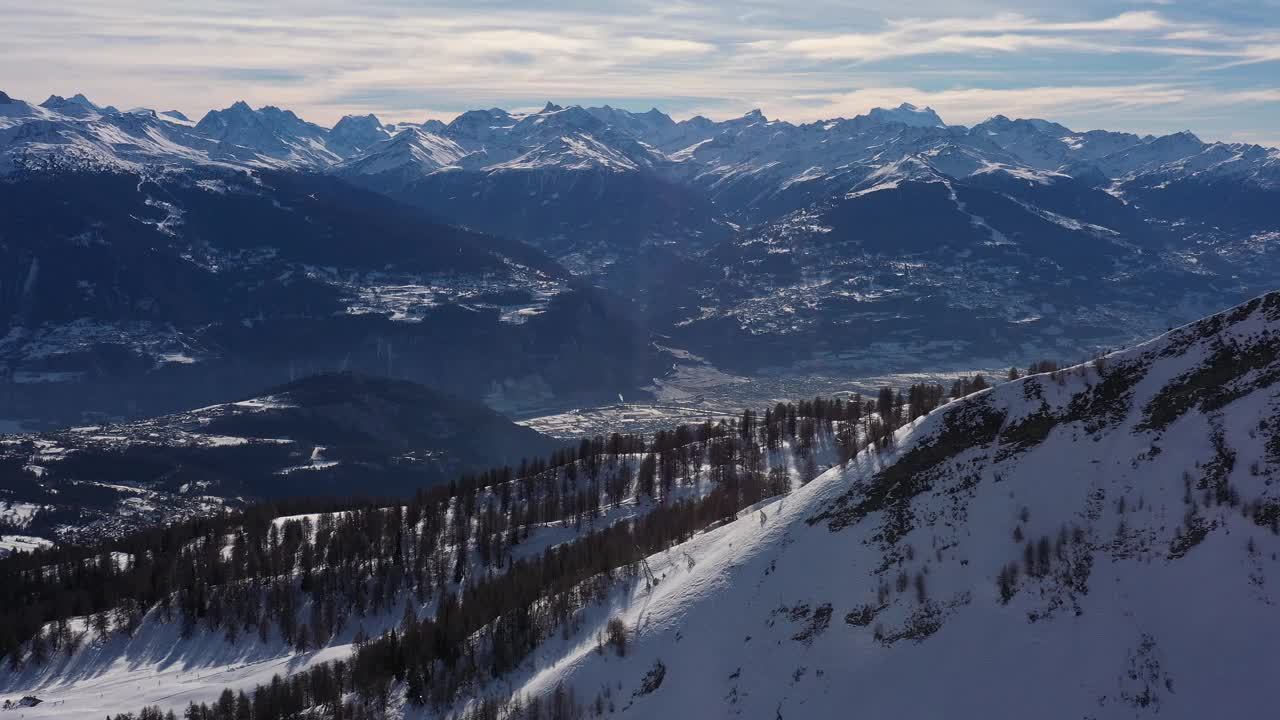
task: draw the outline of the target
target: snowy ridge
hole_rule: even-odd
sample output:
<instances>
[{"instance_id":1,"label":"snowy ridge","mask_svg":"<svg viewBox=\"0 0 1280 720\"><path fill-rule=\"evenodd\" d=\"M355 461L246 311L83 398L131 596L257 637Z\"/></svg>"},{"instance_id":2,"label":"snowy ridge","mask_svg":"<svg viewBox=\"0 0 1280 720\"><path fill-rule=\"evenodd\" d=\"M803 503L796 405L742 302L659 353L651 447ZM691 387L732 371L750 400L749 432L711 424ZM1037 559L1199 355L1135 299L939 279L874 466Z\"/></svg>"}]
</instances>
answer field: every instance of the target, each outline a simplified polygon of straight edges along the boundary
<instances>
[{"instance_id":1,"label":"snowy ridge","mask_svg":"<svg viewBox=\"0 0 1280 720\"><path fill-rule=\"evenodd\" d=\"M1280 467L1275 383L1280 382L1280 292L1272 294L1089 364L1013 382L948 405L899 433L895 450L870 451L733 523L648 559L658 585L631 585L583 615L581 632L545 647L515 689L527 695L546 695L559 685L572 687L584 703L600 695L635 717L838 717L854 706L869 717L1001 716L1028 717L1242 716L1263 713L1278 700L1268 660L1280 635L1274 623L1280 501L1270 486ZM596 638L610 617L620 618L632 635L626 656L597 652Z\"/></svg>"},{"instance_id":2,"label":"snowy ridge","mask_svg":"<svg viewBox=\"0 0 1280 720\"><path fill-rule=\"evenodd\" d=\"M1097 130L1082 133L1045 120L1011 120L999 114L970 128L946 125L935 111L905 103L893 109L875 108L863 115L798 125L766 118L759 110L720 123L699 116L678 122L655 109L639 114L611 107L548 106L535 113L515 114L497 108L465 112L447 124L435 120L418 125L384 125L373 115L344 117L331 130L305 121L290 111L270 106L254 109L243 102L207 113L197 124L178 114L98 106L79 94L69 99L53 96L40 106L0 96L0 131L40 121L52 124L17 135L0 134L0 150L8 159L0 173L23 167L135 168L139 164L230 163L246 167L334 168L339 174L364 175L407 165L413 155L420 175L437 171L468 155L476 168L522 171L554 167L568 169L652 170L717 194L742 192L749 185L753 198L772 195L798 183L843 183L911 155L932 157L934 166L957 178L998 168L1034 179L1036 171L1056 173L1100 172L1115 180L1155 172L1172 173L1221 172L1272 187L1276 177L1274 152L1255 146L1203 142L1188 131L1157 138ZM414 154L386 142L412 132L409 144L435 149ZM116 126L118 135L110 137L104 125ZM24 164L11 158L43 159Z\"/></svg>"},{"instance_id":3,"label":"snowy ridge","mask_svg":"<svg viewBox=\"0 0 1280 720\"><path fill-rule=\"evenodd\" d=\"M388 173L412 176L420 176L455 164L470 153L451 139L415 128L409 128L390 138L385 139L369 147L367 152L335 167L334 172L339 175L383 176Z\"/></svg>"}]
</instances>

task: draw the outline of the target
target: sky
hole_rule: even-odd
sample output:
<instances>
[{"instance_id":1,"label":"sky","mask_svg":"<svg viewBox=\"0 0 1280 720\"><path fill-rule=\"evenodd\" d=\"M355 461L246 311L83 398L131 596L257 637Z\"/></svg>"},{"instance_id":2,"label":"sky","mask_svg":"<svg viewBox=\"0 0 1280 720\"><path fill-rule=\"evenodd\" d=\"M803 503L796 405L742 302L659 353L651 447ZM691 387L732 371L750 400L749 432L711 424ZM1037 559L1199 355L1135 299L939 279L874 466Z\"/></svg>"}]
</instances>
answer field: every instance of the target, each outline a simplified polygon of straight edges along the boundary
<instances>
[{"instance_id":1,"label":"sky","mask_svg":"<svg viewBox=\"0 0 1280 720\"><path fill-rule=\"evenodd\" d=\"M723 120L759 107L768 117L801 122L860 113L905 102L934 107L948 124L971 124L996 114L1053 119L1079 130L1101 128L1157 134L1189 129L1206 139L1280 144L1280 0L1014 1L913 0L733 0L656 2L644 0L484 0L429 2L402 0L173 3L148 0L0 0L0 91L31 101L82 92L99 104L181 111L194 118L238 100L292 109L306 119L329 126L344 114L375 113L386 122L444 120L475 107L534 108L545 104L609 104L631 110L661 109L678 118L699 114Z\"/></svg>"}]
</instances>

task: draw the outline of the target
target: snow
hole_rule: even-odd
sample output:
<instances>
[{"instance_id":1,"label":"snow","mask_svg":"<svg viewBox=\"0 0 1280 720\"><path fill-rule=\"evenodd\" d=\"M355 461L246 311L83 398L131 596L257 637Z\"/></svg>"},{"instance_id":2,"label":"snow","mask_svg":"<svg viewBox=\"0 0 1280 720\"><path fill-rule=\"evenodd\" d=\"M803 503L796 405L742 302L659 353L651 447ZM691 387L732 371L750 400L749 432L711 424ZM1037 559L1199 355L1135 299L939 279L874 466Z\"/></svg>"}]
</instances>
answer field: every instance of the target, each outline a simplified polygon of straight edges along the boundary
<instances>
[{"instance_id":1,"label":"snow","mask_svg":"<svg viewBox=\"0 0 1280 720\"><path fill-rule=\"evenodd\" d=\"M879 511L840 529L822 518L849 492L856 500L878 472L941 434L949 414L980 405L1005 414L1004 429L1046 408L1060 413L1106 378L1089 364L1004 385L943 409L898 434L897 450L866 453L732 523L647 559L660 583L650 589L640 580L618 589L607 604L581 613L582 631L542 647L514 685L517 693L544 694L564 682L587 703L603 688L638 717L838 717L852 707L870 717L989 717L996 702L1003 717L1132 717L1158 712L1179 717L1255 716L1280 700L1269 660L1280 633L1272 619L1279 594L1265 578L1276 573L1280 538L1228 505L1199 506L1197 513L1218 528L1180 558L1170 555L1185 514L1183 471L1199 477L1216 455L1211 437L1218 426L1236 456L1229 480L1247 500L1266 495L1275 467L1267 463L1259 422L1275 417L1275 401L1267 390L1248 392L1215 413L1188 412L1161 431L1142 430L1144 412L1162 389L1203 365L1216 343L1236 341L1243 347L1269 342L1261 330L1280 330L1280 303L1273 297L1269 319L1258 309L1227 327L1191 326L1105 360L1112 373L1130 362L1143 367L1124 415L1108 428L1089 430L1096 418L1060 424L1033 448L1009 454L984 446L968 447L943 463L940 479L910 502L914 527L894 544L882 535L888 517ZM995 578L1003 565L1022 562L1022 545L1010 536L1017 526L1031 539L1079 526L1084 539L1065 550L1072 563L1093 557L1087 592L1066 587L1058 577L1022 578L1011 603L1001 604ZM928 604L921 605L912 586L891 595L867 627L845 622L846 614L866 604L878 607L877 587L893 583L899 571L924 578ZM633 634L626 658L597 653L595 638L610 617L620 618ZM641 695L641 680L659 659L667 667L662 686ZM920 636L882 643L874 637L877 624L887 637L914 628ZM927 681L923 693L907 689Z\"/></svg>"},{"instance_id":2,"label":"snow","mask_svg":"<svg viewBox=\"0 0 1280 720\"><path fill-rule=\"evenodd\" d=\"M296 407L295 403L283 397L274 395L269 395L258 397L232 403L234 406L257 411L284 409Z\"/></svg>"},{"instance_id":3,"label":"snow","mask_svg":"<svg viewBox=\"0 0 1280 720\"><path fill-rule=\"evenodd\" d=\"M150 167L179 168L196 166L319 169L376 183L397 183L463 168L485 172L571 171L654 172L716 194L740 190L742 182L758 186L761 199L800 186L831 185L845 191L870 174L909 157L927 158L935 170L955 178L999 172L1034 183L1050 183L1064 166L1087 161L1116 179L1150 172L1183 176L1202 172L1239 177L1266 187L1277 163L1275 150L1242 144L1205 143L1188 132L1155 138L1103 131L1077 132L1044 120L1010 120L1000 115L971 128L947 126L933 110L904 103L893 109L876 108L851 120L836 118L803 125L768 120L757 111L719 123L698 117L676 123L659 112L633 113L613 108L549 107L534 113L511 113L498 109L467 111L448 124L383 126L375 116L346 117L330 130L305 121L289 111L267 106L255 110L242 101L193 123L184 116L141 110L124 113L73 98L43 108L16 99L0 105L0 173L24 167L110 169L138 172Z\"/></svg>"},{"instance_id":4,"label":"snow","mask_svg":"<svg viewBox=\"0 0 1280 720\"><path fill-rule=\"evenodd\" d=\"M326 448L322 446L314 446L307 464L283 468L276 473L283 475L303 471L308 471L321 470L334 467L339 464L337 461L329 460L324 457L324 452Z\"/></svg>"},{"instance_id":5,"label":"snow","mask_svg":"<svg viewBox=\"0 0 1280 720\"><path fill-rule=\"evenodd\" d=\"M370 146L362 155L336 167L334 171L344 175L375 176L391 172L414 173L421 175L450 167L470 153L451 139L415 128L409 128L392 137Z\"/></svg>"},{"instance_id":6,"label":"snow","mask_svg":"<svg viewBox=\"0 0 1280 720\"><path fill-rule=\"evenodd\" d=\"M41 508L41 505L23 502L0 501L0 522L8 526L21 528L27 526Z\"/></svg>"},{"instance_id":7,"label":"snow","mask_svg":"<svg viewBox=\"0 0 1280 720\"><path fill-rule=\"evenodd\" d=\"M0 535L0 557L15 552L28 552L53 546L51 542L44 538L20 535L5 535Z\"/></svg>"},{"instance_id":8,"label":"snow","mask_svg":"<svg viewBox=\"0 0 1280 720\"><path fill-rule=\"evenodd\" d=\"M172 708L180 715L190 701L212 702L227 685L251 690L257 684L269 684L274 675L286 676L322 662L349 656L357 629L363 627L371 637L394 627L402 615L398 610L381 615L349 619L342 631L324 648L304 653L296 652L283 643L274 629L269 643L260 643L255 635L245 635L234 645L226 641L221 631L211 633L201 625L191 639L181 639L179 623L160 620L158 611L152 611L132 639L116 632L104 643L88 635L85 647L70 657L60 654L43 667L0 672L0 696L36 695L45 701L41 706L24 710L26 720L45 718L99 720L108 713L135 712L146 704ZM82 619L72 629L86 629Z\"/></svg>"}]
</instances>

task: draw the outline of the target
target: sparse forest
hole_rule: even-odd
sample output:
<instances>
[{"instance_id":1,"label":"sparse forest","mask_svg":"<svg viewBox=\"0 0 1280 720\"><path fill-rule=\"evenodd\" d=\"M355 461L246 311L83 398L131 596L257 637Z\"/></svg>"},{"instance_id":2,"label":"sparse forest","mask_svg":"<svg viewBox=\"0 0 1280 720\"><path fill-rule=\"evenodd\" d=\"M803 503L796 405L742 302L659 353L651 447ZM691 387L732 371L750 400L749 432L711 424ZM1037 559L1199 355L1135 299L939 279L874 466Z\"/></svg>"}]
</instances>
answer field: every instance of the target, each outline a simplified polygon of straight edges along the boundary
<instances>
[{"instance_id":1,"label":"sparse forest","mask_svg":"<svg viewBox=\"0 0 1280 720\"><path fill-rule=\"evenodd\" d=\"M380 637L363 639L352 657L218 704L188 717L269 719L293 717L304 708L324 707L336 717L357 717L386 703L392 683L404 683L409 702L441 708L516 667L527 654L620 579L639 579L642 559L736 516L742 510L814 478L825 465L846 462L865 445L891 445L894 431L944 403L943 386L920 384L898 391L884 387L875 398L819 398L642 436L616 434L595 437L541 458L460 478L449 485L419 492L407 502L302 500L254 507L246 511L159 528L95 547L67 547L0 560L0 652L14 669L117 633L132 634L149 617L179 624L185 637L201 628L221 633L228 644L280 639L300 651L318 648L359 618L405 609L399 628ZM538 551L525 550L532 533L551 528L569 532L564 541ZM623 647L621 630L608 641Z\"/></svg>"}]
</instances>

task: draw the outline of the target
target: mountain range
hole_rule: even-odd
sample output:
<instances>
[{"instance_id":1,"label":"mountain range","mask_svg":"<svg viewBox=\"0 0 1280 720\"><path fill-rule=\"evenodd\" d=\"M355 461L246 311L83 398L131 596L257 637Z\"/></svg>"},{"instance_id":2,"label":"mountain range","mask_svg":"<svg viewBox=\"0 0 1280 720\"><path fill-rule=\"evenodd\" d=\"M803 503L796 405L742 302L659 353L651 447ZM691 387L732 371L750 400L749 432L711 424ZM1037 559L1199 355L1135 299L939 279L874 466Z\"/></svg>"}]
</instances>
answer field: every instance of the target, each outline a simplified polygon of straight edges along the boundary
<instances>
[{"instance_id":1,"label":"mountain range","mask_svg":"<svg viewBox=\"0 0 1280 720\"><path fill-rule=\"evenodd\" d=\"M948 125L934 110L908 105L802 125L770 119L757 110L725 121L549 103L539 111L471 110L450 121L389 124L371 115L346 117L328 129L282 109L237 103L193 121L179 112L99 106L81 95L33 104L0 94L0 258L0 417L67 420L76 407L113 416L153 414L214 402L315 370L387 371L514 409L639 393L674 360L662 348L679 347L733 372L756 373L791 367L910 371L910 359L928 356L934 367L992 366L1036 356L1076 357L1128 343L1270 288L1279 274L1280 150L1201 140L1188 131L1159 137L995 116L971 127ZM443 337L467 362L436 363L432 342ZM143 388L172 388L173 402L155 402ZM146 400L131 409L120 388Z\"/></svg>"}]
</instances>

